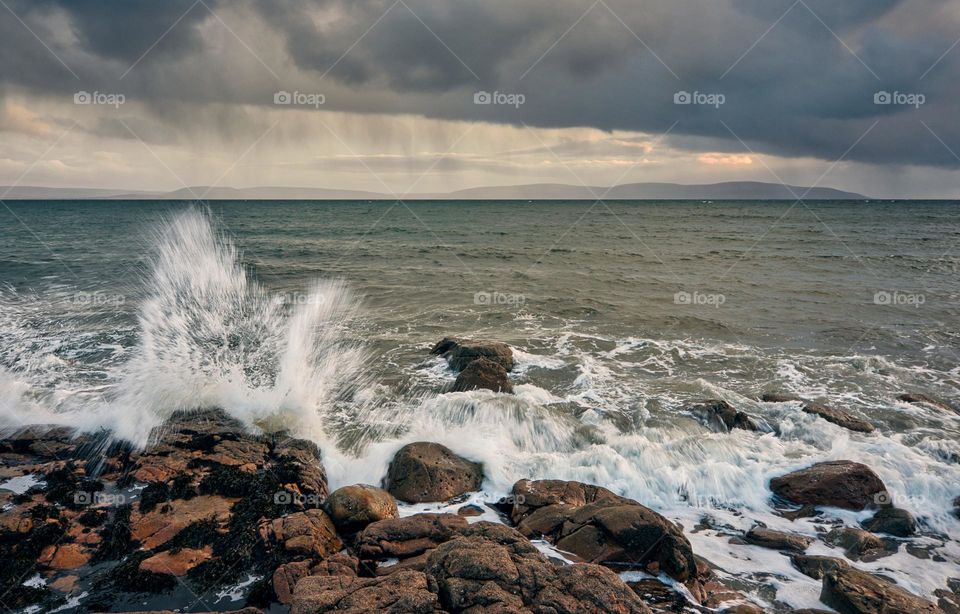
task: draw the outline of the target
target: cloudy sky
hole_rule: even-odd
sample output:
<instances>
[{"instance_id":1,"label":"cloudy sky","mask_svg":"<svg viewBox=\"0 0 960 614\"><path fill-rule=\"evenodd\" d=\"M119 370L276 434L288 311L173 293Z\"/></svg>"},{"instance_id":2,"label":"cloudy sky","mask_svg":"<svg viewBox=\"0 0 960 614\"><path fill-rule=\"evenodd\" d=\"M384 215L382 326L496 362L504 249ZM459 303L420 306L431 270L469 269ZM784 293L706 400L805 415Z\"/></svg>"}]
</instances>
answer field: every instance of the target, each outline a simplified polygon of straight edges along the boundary
<instances>
[{"instance_id":1,"label":"cloudy sky","mask_svg":"<svg viewBox=\"0 0 960 614\"><path fill-rule=\"evenodd\" d=\"M0 185L176 190L187 185L329 187L403 193L540 182L600 185L645 181L689 183L753 180L836 187L879 197L960 197L960 2L953 0L149 0L0 0Z\"/></svg>"}]
</instances>

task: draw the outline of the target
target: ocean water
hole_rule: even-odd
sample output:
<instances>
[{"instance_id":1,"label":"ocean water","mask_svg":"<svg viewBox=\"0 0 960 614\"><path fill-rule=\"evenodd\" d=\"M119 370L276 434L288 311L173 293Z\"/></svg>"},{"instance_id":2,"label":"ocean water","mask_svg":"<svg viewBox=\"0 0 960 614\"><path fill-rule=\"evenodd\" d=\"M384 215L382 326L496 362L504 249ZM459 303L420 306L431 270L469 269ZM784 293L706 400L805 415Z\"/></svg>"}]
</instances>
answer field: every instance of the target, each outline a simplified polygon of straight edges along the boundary
<instances>
[{"instance_id":1,"label":"ocean water","mask_svg":"<svg viewBox=\"0 0 960 614\"><path fill-rule=\"evenodd\" d=\"M500 497L520 478L562 478L596 483L638 500L683 524L696 552L716 565L719 573L774 611L818 606L820 583L798 573L780 553L729 543L729 537L756 524L814 535L839 523L853 524L871 515L832 511L823 517L791 522L774 513L767 484L770 477L823 460L848 459L867 463L885 480L896 505L917 515L923 535L901 543L897 554L859 566L893 576L907 589L928 597L960 573L960 522L950 511L960 491L960 416L896 401L902 392L921 392L957 400L960 203L741 202L209 202L9 202L0 215L0 426L54 421L87 429L107 428L138 444L172 410L221 406L257 429L289 428L321 444L332 486L379 482L394 451L409 441L436 440L485 465L486 482L476 501ZM455 375L427 349L445 335L502 340L516 348L515 396L487 392L441 393ZM756 401L767 390L819 399L869 419L879 428L874 434L856 434L800 411L797 404ZM765 422L771 432L713 432L685 410L706 398L722 398ZM807 552L841 556L820 541Z\"/></svg>"}]
</instances>

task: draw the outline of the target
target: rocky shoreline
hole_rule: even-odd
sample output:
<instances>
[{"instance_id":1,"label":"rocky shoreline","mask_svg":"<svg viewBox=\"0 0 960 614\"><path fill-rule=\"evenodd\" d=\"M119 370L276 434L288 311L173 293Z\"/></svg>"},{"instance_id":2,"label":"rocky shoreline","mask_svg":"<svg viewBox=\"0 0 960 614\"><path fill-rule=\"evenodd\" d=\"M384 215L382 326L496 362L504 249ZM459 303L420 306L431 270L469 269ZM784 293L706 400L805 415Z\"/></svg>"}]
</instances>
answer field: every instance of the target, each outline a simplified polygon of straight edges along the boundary
<instances>
[{"instance_id":1,"label":"rocky shoreline","mask_svg":"<svg viewBox=\"0 0 960 614\"><path fill-rule=\"evenodd\" d=\"M35 426L6 433L0 441L0 552L7 563L0 570L0 605L11 611L66 611L221 610L315 612L531 612L555 614L585 612L764 612L764 606L723 581L712 563L696 554L684 528L652 509L599 485L557 480L518 480L509 495L481 506L466 503L467 495L482 489L484 467L433 441L409 443L396 453L380 485L354 484L329 493L322 452L315 444L283 433L255 434L221 410L174 414L141 451L102 435L78 434L61 427ZM818 539L838 551L836 558L806 554L815 538L757 525L730 541L780 552L802 573L822 582L821 602L841 613L960 613L960 577L937 592L937 604L906 591L892 578L866 573L857 563L881 559L918 533L917 521L907 512L891 505L885 484L869 467L849 460L815 464L770 480L771 498L787 519L816 515L820 506L873 512L860 526L838 526ZM446 338L433 348L458 374L453 390L488 389L509 394L513 357L508 345ZM712 428L764 431L771 427L721 401L705 401L690 410ZM801 410L855 431L870 432L874 427L862 419L815 402L770 394L768 402L798 403ZM398 504L444 503L456 513L402 513ZM934 403L934 399L913 394L907 402Z\"/></svg>"}]
</instances>

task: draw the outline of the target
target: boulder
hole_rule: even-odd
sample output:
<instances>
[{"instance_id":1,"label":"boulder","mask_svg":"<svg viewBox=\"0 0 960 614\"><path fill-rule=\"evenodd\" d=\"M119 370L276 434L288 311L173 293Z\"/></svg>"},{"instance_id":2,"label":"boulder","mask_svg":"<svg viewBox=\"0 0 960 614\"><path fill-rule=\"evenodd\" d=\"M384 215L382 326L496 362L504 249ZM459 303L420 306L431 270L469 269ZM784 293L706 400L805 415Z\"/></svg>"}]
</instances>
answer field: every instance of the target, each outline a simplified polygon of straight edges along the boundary
<instances>
[{"instance_id":1,"label":"boulder","mask_svg":"<svg viewBox=\"0 0 960 614\"><path fill-rule=\"evenodd\" d=\"M843 614L944 614L940 608L884 579L852 568L838 568L824 575L821 600Z\"/></svg>"},{"instance_id":2,"label":"boulder","mask_svg":"<svg viewBox=\"0 0 960 614\"><path fill-rule=\"evenodd\" d=\"M358 570L358 562L356 558L343 553L339 553L329 557L318 563L307 560L296 561L278 566L275 570L272 579L272 583L277 599L281 604L288 605L292 603L294 590L298 582L302 579L309 576L325 576L356 577Z\"/></svg>"},{"instance_id":3,"label":"boulder","mask_svg":"<svg viewBox=\"0 0 960 614\"><path fill-rule=\"evenodd\" d=\"M960 413L960 408L944 400L922 393L906 393L898 396L897 399L906 403L927 405L951 413Z\"/></svg>"},{"instance_id":4,"label":"boulder","mask_svg":"<svg viewBox=\"0 0 960 614\"><path fill-rule=\"evenodd\" d=\"M509 513L514 524L518 524L525 517L543 507L560 504L578 507L599 501L607 500L629 504L631 500L618 495L603 487L574 481L552 480L519 480L512 488L512 494L507 500L509 505L505 511Z\"/></svg>"},{"instance_id":5,"label":"boulder","mask_svg":"<svg viewBox=\"0 0 960 614\"><path fill-rule=\"evenodd\" d=\"M805 551L813 541L811 538L801 535L777 531L762 527L757 526L750 529L743 538L749 544L776 550L801 553Z\"/></svg>"},{"instance_id":6,"label":"boulder","mask_svg":"<svg viewBox=\"0 0 960 614\"><path fill-rule=\"evenodd\" d=\"M441 611L437 594L431 591L427 576L421 572L405 571L388 576L375 578L362 578L354 576L312 576L304 578L297 583L292 597L291 614L319 614L330 612L341 614L367 614L371 612L380 612L396 614L427 614Z\"/></svg>"},{"instance_id":7,"label":"boulder","mask_svg":"<svg viewBox=\"0 0 960 614\"><path fill-rule=\"evenodd\" d=\"M212 547L208 545L200 549L184 548L175 552L169 551L164 551L143 560L139 566L139 570L160 574L165 574L182 577L190 570L213 557Z\"/></svg>"},{"instance_id":8,"label":"boulder","mask_svg":"<svg viewBox=\"0 0 960 614\"><path fill-rule=\"evenodd\" d=\"M823 418L829 422L856 432L869 433L873 432L875 428L872 424L845 411L831 407L815 401L806 401L803 405L803 411L809 414L813 414Z\"/></svg>"},{"instance_id":9,"label":"boulder","mask_svg":"<svg viewBox=\"0 0 960 614\"><path fill-rule=\"evenodd\" d=\"M830 544L844 549L846 556L855 561L863 559L874 560L888 554L885 542L880 538L867 531L857 528L844 527L831 530L825 537L825 541Z\"/></svg>"},{"instance_id":10,"label":"boulder","mask_svg":"<svg viewBox=\"0 0 960 614\"><path fill-rule=\"evenodd\" d=\"M874 533L882 533L904 538L909 537L915 534L917 527L916 522L912 515L908 511L892 507L887 507L881 509L871 518L861 523L862 528Z\"/></svg>"},{"instance_id":11,"label":"boulder","mask_svg":"<svg viewBox=\"0 0 960 614\"><path fill-rule=\"evenodd\" d=\"M696 577L696 565L691 546L680 528L661 515L633 501L600 500L581 506L557 504L539 508L520 522L518 531L529 538L546 538L559 549L576 555L583 561L611 566L619 570L640 569L656 575L662 572L683 583Z\"/></svg>"},{"instance_id":12,"label":"boulder","mask_svg":"<svg viewBox=\"0 0 960 614\"><path fill-rule=\"evenodd\" d=\"M494 392L513 393L513 386L509 379L507 371L498 363L482 357L470 362L459 374L451 390L461 392L482 389L490 390Z\"/></svg>"},{"instance_id":13,"label":"boulder","mask_svg":"<svg viewBox=\"0 0 960 614\"><path fill-rule=\"evenodd\" d=\"M815 579L822 579L825 574L839 568L848 568L849 564L842 559L832 557L798 554L796 554L790 557L792 563L799 571L808 576Z\"/></svg>"},{"instance_id":14,"label":"boulder","mask_svg":"<svg viewBox=\"0 0 960 614\"><path fill-rule=\"evenodd\" d=\"M406 502L414 503L447 501L465 493L479 490L483 479L482 466L458 456L445 446L435 443L419 442L406 445L397 452L390 464L385 482L386 489L396 498Z\"/></svg>"},{"instance_id":15,"label":"boulder","mask_svg":"<svg viewBox=\"0 0 960 614\"><path fill-rule=\"evenodd\" d=\"M769 392L761 395L760 400L769 403L776 403L799 402L804 400L795 394L789 393Z\"/></svg>"},{"instance_id":16,"label":"boulder","mask_svg":"<svg viewBox=\"0 0 960 614\"><path fill-rule=\"evenodd\" d=\"M444 356L451 368L457 371L461 371L472 361L482 357L499 364L507 371L512 371L514 364L511 347L501 342L460 340L452 337L447 337L436 344L431 350L431 354Z\"/></svg>"},{"instance_id":17,"label":"boulder","mask_svg":"<svg viewBox=\"0 0 960 614\"><path fill-rule=\"evenodd\" d=\"M479 506L473 504L469 504L461 507L457 510L457 514L461 516L468 517L475 517L483 515L484 509Z\"/></svg>"},{"instance_id":18,"label":"boulder","mask_svg":"<svg viewBox=\"0 0 960 614\"><path fill-rule=\"evenodd\" d=\"M753 418L747 414L737 410L724 400L706 400L688 409L692 414L704 420L712 427L721 431L727 432L735 428L752 431L759 430Z\"/></svg>"},{"instance_id":19,"label":"boulder","mask_svg":"<svg viewBox=\"0 0 960 614\"><path fill-rule=\"evenodd\" d=\"M324 558L343 549L343 544L337 535L335 527L329 516L319 509L309 509L280 518L267 521L260 527L260 534L263 539L281 544L286 552L296 555L314 556Z\"/></svg>"},{"instance_id":20,"label":"boulder","mask_svg":"<svg viewBox=\"0 0 960 614\"><path fill-rule=\"evenodd\" d=\"M422 513L400 518L392 518L371 523L357 537L355 548L361 560L369 565L392 558L403 559L420 555L449 540L469 526L466 518L453 514Z\"/></svg>"},{"instance_id":21,"label":"boulder","mask_svg":"<svg viewBox=\"0 0 960 614\"><path fill-rule=\"evenodd\" d=\"M331 494L326 501L325 508L337 529L343 532L352 532L359 531L372 522L397 517L398 513L396 502L391 494L384 490L371 485L359 484L340 488Z\"/></svg>"},{"instance_id":22,"label":"boulder","mask_svg":"<svg viewBox=\"0 0 960 614\"><path fill-rule=\"evenodd\" d=\"M773 478L770 482L771 490L777 495L793 503L829 506L859 511L872 506L880 507L888 498L886 488L878 476L866 465L849 461L832 461L819 463L783 476Z\"/></svg>"}]
</instances>

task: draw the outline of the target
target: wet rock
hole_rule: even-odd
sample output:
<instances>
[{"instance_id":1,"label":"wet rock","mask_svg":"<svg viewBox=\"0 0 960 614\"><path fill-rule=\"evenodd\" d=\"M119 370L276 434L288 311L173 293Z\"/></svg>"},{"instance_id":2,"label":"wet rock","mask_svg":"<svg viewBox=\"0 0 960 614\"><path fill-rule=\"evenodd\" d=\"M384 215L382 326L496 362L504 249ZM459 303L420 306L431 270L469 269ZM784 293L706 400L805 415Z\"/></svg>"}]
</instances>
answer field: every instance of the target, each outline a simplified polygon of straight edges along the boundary
<instances>
[{"instance_id":1,"label":"wet rock","mask_svg":"<svg viewBox=\"0 0 960 614\"><path fill-rule=\"evenodd\" d=\"M933 396L921 393L906 393L898 396L897 399L906 403L926 405L951 413L960 413L960 409L951 403Z\"/></svg>"},{"instance_id":2,"label":"wet rock","mask_svg":"<svg viewBox=\"0 0 960 614\"><path fill-rule=\"evenodd\" d=\"M637 581L630 581L626 583L655 614L686 611L690 604L689 600L681 593L657 579L650 578Z\"/></svg>"},{"instance_id":3,"label":"wet rock","mask_svg":"<svg viewBox=\"0 0 960 614\"><path fill-rule=\"evenodd\" d=\"M695 415L707 421L710 425L723 431L728 431L735 428L752 431L759 431L755 421L752 417L745 413L737 410L724 400L707 400L690 408L689 411Z\"/></svg>"},{"instance_id":4,"label":"wet rock","mask_svg":"<svg viewBox=\"0 0 960 614\"><path fill-rule=\"evenodd\" d=\"M425 614L441 611L437 594L431 591L427 576L421 572L405 571L385 577L369 578L334 576L311 576L298 581L294 592L290 614L318 614L335 611L339 614L366 614L370 612L382 612L398 614Z\"/></svg>"},{"instance_id":5,"label":"wet rock","mask_svg":"<svg viewBox=\"0 0 960 614\"><path fill-rule=\"evenodd\" d=\"M831 461L816 464L810 467L782 476L773 478L770 483L771 490L780 497L795 503L838 507L858 511L873 506L879 506L888 499L886 488L878 476L866 465L849 461Z\"/></svg>"},{"instance_id":6,"label":"wet rock","mask_svg":"<svg viewBox=\"0 0 960 614\"><path fill-rule=\"evenodd\" d=\"M413 503L447 501L462 494L480 489L483 478L482 466L458 456L445 446L435 443L419 442L406 445L397 452L390 464L385 482L386 489L395 497L403 501Z\"/></svg>"},{"instance_id":7,"label":"wet rock","mask_svg":"<svg viewBox=\"0 0 960 614\"><path fill-rule=\"evenodd\" d=\"M791 393L769 392L761 395L760 400L769 403L776 403L797 402L804 401L801 397Z\"/></svg>"},{"instance_id":8,"label":"wet rock","mask_svg":"<svg viewBox=\"0 0 960 614\"><path fill-rule=\"evenodd\" d=\"M825 541L830 544L844 549L847 557L854 561L863 559L874 560L891 553L887 551L886 544L882 539L863 529L845 527L831 530L825 537Z\"/></svg>"},{"instance_id":9,"label":"wet rock","mask_svg":"<svg viewBox=\"0 0 960 614\"><path fill-rule=\"evenodd\" d=\"M201 496L186 500L176 500L146 514L132 513L130 535L134 540L139 541L144 550L153 550L170 540L186 527L204 520L210 520L220 524L226 524L229 520L232 501L218 496Z\"/></svg>"},{"instance_id":10,"label":"wet rock","mask_svg":"<svg viewBox=\"0 0 960 614\"><path fill-rule=\"evenodd\" d=\"M824 575L821 600L843 614L875 614L879 612L886 614L944 614L940 608L884 579L852 568L838 568Z\"/></svg>"},{"instance_id":11,"label":"wet rock","mask_svg":"<svg viewBox=\"0 0 960 614\"><path fill-rule=\"evenodd\" d=\"M581 564L558 567L548 561L532 544L516 531L496 523L480 522L465 529L461 535L441 545L429 557L425 573L436 583L441 606L445 611L458 612L488 611L509 612L531 611L570 614L583 612L644 613L650 612L635 593L613 572L600 566Z\"/></svg>"},{"instance_id":12,"label":"wet rock","mask_svg":"<svg viewBox=\"0 0 960 614\"><path fill-rule=\"evenodd\" d=\"M842 559L832 557L798 554L791 556L791 561L794 566L805 575L815 579L822 579L824 575L836 569L849 567L848 563Z\"/></svg>"},{"instance_id":13,"label":"wet rock","mask_svg":"<svg viewBox=\"0 0 960 614\"><path fill-rule=\"evenodd\" d=\"M512 371L514 364L511 347L503 343L487 341L470 341L447 337L442 340L431 349L431 354L444 356L453 370L462 371L469 363L481 357L498 364L507 371Z\"/></svg>"},{"instance_id":14,"label":"wet rock","mask_svg":"<svg viewBox=\"0 0 960 614\"><path fill-rule=\"evenodd\" d=\"M519 480L512 488L512 493L508 500L510 506L506 510L510 515L513 522L517 524L530 514L543 507L560 504L578 507L594 502L606 500L630 504L630 499L620 496L605 488L598 486L574 481L552 480Z\"/></svg>"},{"instance_id":15,"label":"wet rock","mask_svg":"<svg viewBox=\"0 0 960 614\"><path fill-rule=\"evenodd\" d=\"M398 513L396 502L391 494L384 490L371 485L359 484L340 488L329 496L325 505L326 511L339 531L354 532L360 530L372 522L397 517Z\"/></svg>"},{"instance_id":16,"label":"wet rock","mask_svg":"<svg viewBox=\"0 0 960 614\"><path fill-rule=\"evenodd\" d=\"M319 509L309 509L303 512L299 512L270 521L261 526L260 533L265 540L280 543L287 552L296 555L316 556L322 558L342 550L343 545L329 516Z\"/></svg>"},{"instance_id":17,"label":"wet rock","mask_svg":"<svg viewBox=\"0 0 960 614\"><path fill-rule=\"evenodd\" d=\"M696 574L696 565L690 544L679 527L661 515L633 501L601 500L581 506L557 504L540 508L522 520L518 526L519 533L531 538L544 537L561 550L573 553L586 562L597 563L621 569L643 569L655 574L662 572L680 581L692 580Z\"/></svg>"},{"instance_id":18,"label":"wet rock","mask_svg":"<svg viewBox=\"0 0 960 614\"><path fill-rule=\"evenodd\" d=\"M872 518L860 523L863 528L874 533L882 533L899 537L909 537L915 534L917 527L916 522L912 515L908 511L892 507L887 507L879 510Z\"/></svg>"},{"instance_id":19,"label":"wet rock","mask_svg":"<svg viewBox=\"0 0 960 614\"><path fill-rule=\"evenodd\" d=\"M813 414L823 418L829 422L856 432L869 433L873 432L875 428L872 424L845 411L831 407L815 401L806 401L803 405L803 411L809 414Z\"/></svg>"},{"instance_id":20,"label":"wet rock","mask_svg":"<svg viewBox=\"0 0 960 614\"><path fill-rule=\"evenodd\" d=\"M761 527L753 527L744 535L744 540L749 544L771 549L801 553L805 551L813 541L811 538L801 535L777 531Z\"/></svg>"},{"instance_id":21,"label":"wet rock","mask_svg":"<svg viewBox=\"0 0 960 614\"><path fill-rule=\"evenodd\" d=\"M167 574L180 577L186 575L188 571L213 557L212 546L206 546L200 549L183 548L175 552L167 551L161 552L142 561L139 566L140 570L160 574Z\"/></svg>"},{"instance_id":22,"label":"wet rock","mask_svg":"<svg viewBox=\"0 0 960 614\"><path fill-rule=\"evenodd\" d=\"M374 568L377 562L392 558L403 559L417 556L433 549L452 538L469 526L467 520L461 516L450 514L423 513L401 518L386 519L370 524L358 535L355 548L361 561Z\"/></svg>"},{"instance_id":23,"label":"wet rock","mask_svg":"<svg viewBox=\"0 0 960 614\"><path fill-rule=\"evenodd\" d=\"M48 546L42 551L38 560L39 564L49 569L56 570L68 570L80 568L88 564L91 558L92 553L80 544L72 543Z\"/></svg>"},{"instance_id":24,"label":"wet rock","mask_svg":"<svg viewBox=\"0 0 960 614\"><path fill-rule=\"evenodd\" d=\"M343 553L338 553L318 563L307 560L296 561L279 566L274 572L272 579L272 585L277 599L281 604L288 605L292 604L294 591L297 583L302 579L309 576L326 576L357 577L358 563L356 558Z\"/></svg>"},{"instance_id":25,"label":"wet rock","mask_svg":"<svg viewBox=\"0 0 960 614\"><path fill-rule=\"evenodd\" d=\"M462 507L457 510L457 514L461 516L468 517L475 517L483 515L484 511L481 507L476 505L470 504Z\"/></svg>"},{"instance_id":26,"label":"wet rock","mask_svg":"<svg viewBox=\"0 0 960 614\"><path fill-rule=\"evenodd\" d=\"M490 390L494 392L513 393L513 386L509 379L507 371L498 363L481 357L470 362L459 374L451 390L461 392L482 389Z\"/></svg>"}]
</instances>

